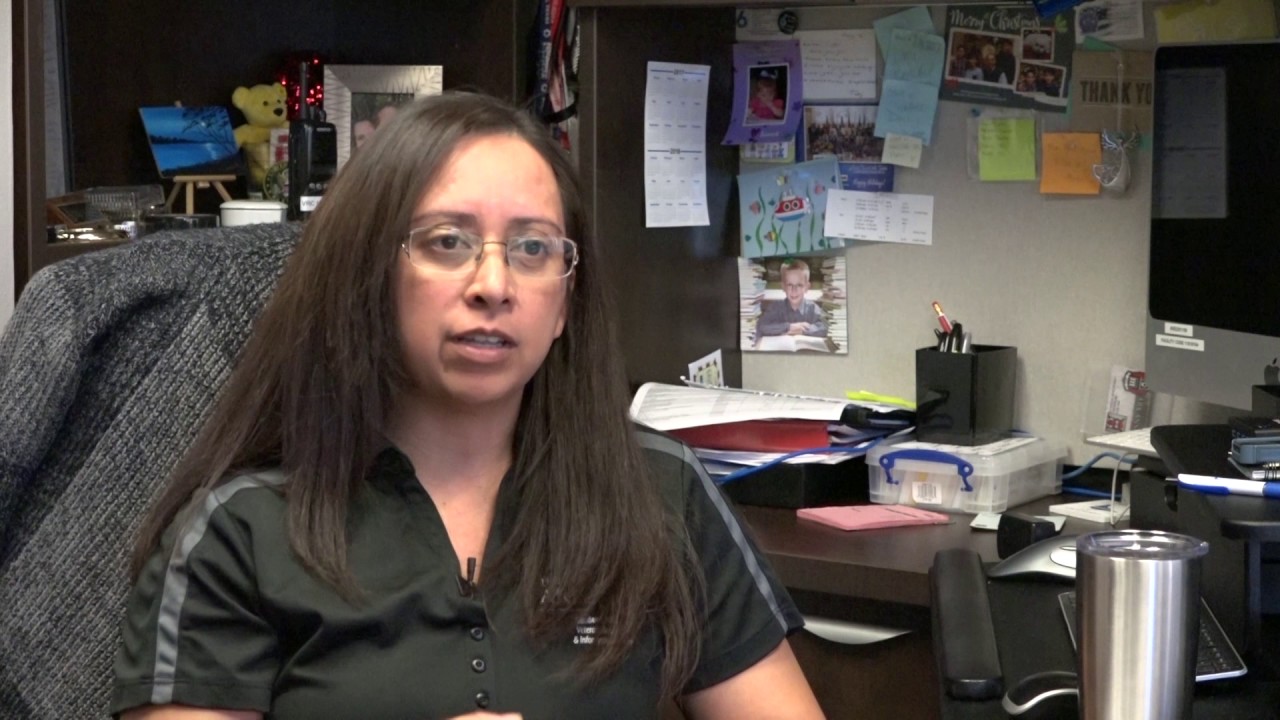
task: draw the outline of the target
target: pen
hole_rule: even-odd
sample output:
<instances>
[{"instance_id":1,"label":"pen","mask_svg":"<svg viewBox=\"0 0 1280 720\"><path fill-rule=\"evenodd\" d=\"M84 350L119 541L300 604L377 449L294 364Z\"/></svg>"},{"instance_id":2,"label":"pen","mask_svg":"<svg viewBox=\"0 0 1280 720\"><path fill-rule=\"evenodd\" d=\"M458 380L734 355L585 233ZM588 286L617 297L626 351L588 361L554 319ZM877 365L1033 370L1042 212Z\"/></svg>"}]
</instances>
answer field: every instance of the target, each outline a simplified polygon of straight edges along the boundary
<instances>
[{"instance_id":1,"label":"pen","mask_svg":"<svg viewBox=\"0 0 1280 720\"><path fill-rule=\"evenodd\" d=\"M949 333L947 347L950 352L959 353L963 351L963 339L964 333L962 323L957 322L952 325L952 329Z\"/></svg>"},{"instance_id":2,"label":"pen","mask_svg":"<svg viewBox=\"0 0 1280 720\"><path fill-rule=\"evenodd\" d=\"M932 302L932 306L938 318L939 323L943 332L949 334L952 330L952 326L943 309L939 302L935 300Z\"/></svg>"},{"instance_id":3,"label":"pen","mask_svg":"<svg viewBox=\"0 0 1280 720\"><path fill-rule=\"evenodd\" d=\"M1280 498L1280 483L1234 478L1224 478L1187 474L1179 474L1177 478L1180 486L1190 488L1204 493L1221 495L1225 494Z\"/></svg>"}]
</instances>

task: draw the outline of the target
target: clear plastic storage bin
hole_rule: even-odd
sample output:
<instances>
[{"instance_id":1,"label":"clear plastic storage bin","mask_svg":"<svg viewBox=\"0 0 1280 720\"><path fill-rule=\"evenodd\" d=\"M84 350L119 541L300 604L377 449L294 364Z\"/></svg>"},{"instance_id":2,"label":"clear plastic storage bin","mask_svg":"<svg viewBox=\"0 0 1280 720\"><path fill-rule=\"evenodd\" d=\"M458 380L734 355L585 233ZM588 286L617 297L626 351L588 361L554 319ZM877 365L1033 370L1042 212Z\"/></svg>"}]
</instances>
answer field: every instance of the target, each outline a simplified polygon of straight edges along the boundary
<instances>
[{"instance_id":1,"label":"clear plastic storage bin","mask_svg":"<svg viewBox=\"0 0 1280 720\"><path fill-rule=\"evenodd\" d=\"M867 452L870 500L875 503L911 505L944 512L998 512L1060 491L1066 447L1038 438L1012 438L985 445L975 446L946 445L913 441L877 445Z\"/></svg>"}]
</instances>

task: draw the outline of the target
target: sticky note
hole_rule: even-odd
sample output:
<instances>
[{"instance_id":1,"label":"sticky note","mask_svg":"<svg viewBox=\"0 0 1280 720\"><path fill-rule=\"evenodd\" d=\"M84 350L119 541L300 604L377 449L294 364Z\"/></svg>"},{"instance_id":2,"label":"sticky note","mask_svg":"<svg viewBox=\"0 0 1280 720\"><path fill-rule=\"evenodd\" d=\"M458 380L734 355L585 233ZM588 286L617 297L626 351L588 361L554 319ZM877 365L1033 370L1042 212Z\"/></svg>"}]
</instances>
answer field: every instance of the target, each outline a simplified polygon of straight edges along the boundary
<instances>
[{"instance_id":1,"label":"sticky note","mask_svg":"<svg viewBox=\"0 0 1280 720\"><path fill-rule=\"evenodd\" d=\"M983 181L1027 181L1036 179L1035 148L1035 121L1030 118L990 118L980 120L978 144L979 178Z\"/></svg>"},{"instance_id":2,"label":"sticky note","mask_svg":"<svg viewBox=\"0 0 1280 720\"><path fill-rule=\"evenodd\" d=\"M1093 173L1093 166L1101 162L1102 156L1100 137L1095 133L1044 133L1042 137L1042 170L1040 188L1041 194L1064 194L1095 195L1100 192L1100 185Z\"/></svg>"},{"instance_id":3,"label":"sticky note","mask_svg":"<svg viewBox=\"0 0 1280 720\"><path fill-rule=\"evenodd\" d=\"M913 137L890 133L885 136L885 142L882 153L882 162L912 168L918 168L920 163L922 153L923 143L921 139Z\"/></svg>"},{"instance_id":4,"label":"sticky note","mask_svg":"<svg viewBox=\"0 0 1280 720\"><path fill-rule=\"evenodd\" d=\"M921 139L925 145L930 144L933 124L937 109L939 87L945 56L945 42L939 37L896 28L892 31L893 43L887 55L880 105L877 112L874 133L876 137L884 137L888 134L908 135Z\"/></svg>"},{"instance_id":5,"label":"sticky note","mask_svg":"<svg viewBox=\"0 0 1280 720\"><path fill-rule=\"evenodd\" d=\"M928 9L922 6L917 6L876 20L872 23L877 40L883 53L887 58L892 42L892 34L894 29L900 29L929 34L937 32L931 15Z\"/></svg>"}]
</instances>

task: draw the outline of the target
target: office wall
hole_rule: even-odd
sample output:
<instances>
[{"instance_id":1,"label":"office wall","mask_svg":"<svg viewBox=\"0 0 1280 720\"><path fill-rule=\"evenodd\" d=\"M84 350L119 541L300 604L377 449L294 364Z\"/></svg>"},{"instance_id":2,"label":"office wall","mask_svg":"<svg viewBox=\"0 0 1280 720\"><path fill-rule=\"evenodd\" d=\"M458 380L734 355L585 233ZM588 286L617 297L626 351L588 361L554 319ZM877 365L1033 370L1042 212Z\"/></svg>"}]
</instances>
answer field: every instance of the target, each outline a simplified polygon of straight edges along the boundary
<instances>
[{"instance_id":1,"label":"office wall","mask_svg":"<svg viewBox=\"0 0 1280 720\"><path fill-rule=\"evenodd\" d=\"M12 72L0 73L0 147L5 148L6 152L0 152L0 330L5 326L12 313L15 297L15 265L13 253L14 239L14 196ZM12 21L11 0L0 0L0 67L13 68Z\"/></svg>"},{"instance_id":2,"label":"office wall","mask_svg":"<svg viewBox=\"0 0 1280 720\"><path fill-rule=\"evenodd\" d=\"M953 320L962 321L976 343L1018 346L1016 427L1068 445L1072 462L1084 462L1098 452L1082 443L1086 397L1092 377L1101 383L1112 363L1141 369L1144 355L1150 191L1150 152L1137 154L1133 181L1126 194L1082 198L1040 195L1037 183L982 183L967 177L966 120L973 106L941 101L931 144L925 151L919 170L898 168L894 191L934 196L933 246L924 247L860 242L846 250L849 290L850 353L846 356L743 353L744 387L832 396L858 389L914 397L914 349L930 345L937 322L929 303L939 300ZM870 27L872 19L901 9L814 8L801 10L801 29ZM1175 420L1212 419L1218 410L1189 401L1174 403ZM1040 114L1044 129L1066 129L1066 117ZM932 8L938 29L943 29L942 8Z\"/></svg>"}]
</instances>

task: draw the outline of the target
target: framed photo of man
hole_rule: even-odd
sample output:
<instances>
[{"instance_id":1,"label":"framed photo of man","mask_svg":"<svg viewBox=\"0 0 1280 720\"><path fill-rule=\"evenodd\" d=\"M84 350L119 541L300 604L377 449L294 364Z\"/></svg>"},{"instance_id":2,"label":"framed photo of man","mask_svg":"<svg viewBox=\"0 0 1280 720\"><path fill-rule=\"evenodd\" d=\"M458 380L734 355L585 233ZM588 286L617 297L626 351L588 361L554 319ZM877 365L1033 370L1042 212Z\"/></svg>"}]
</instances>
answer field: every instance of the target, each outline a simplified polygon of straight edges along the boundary
<instances>
[{"instance_id":1,"label":"framed photo of man","mask_svg":"<svg viewBox=\"0 0 1280 720\"><path fill-rule=\"evenodd\" d=\"M353 151L374 134L379 126L388 122L394 117L399 107L418 97L441 94L443 84L443 67L435 65L328 65L324 69L324 104L327 120L334 124L338 142L337 163L340 168L350 157Z\"/></svg>"}]
</instances>

